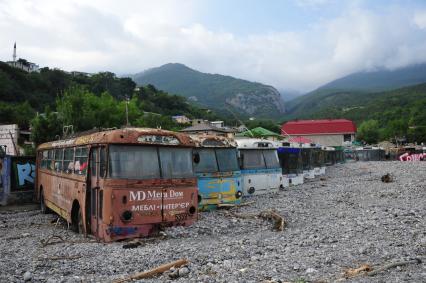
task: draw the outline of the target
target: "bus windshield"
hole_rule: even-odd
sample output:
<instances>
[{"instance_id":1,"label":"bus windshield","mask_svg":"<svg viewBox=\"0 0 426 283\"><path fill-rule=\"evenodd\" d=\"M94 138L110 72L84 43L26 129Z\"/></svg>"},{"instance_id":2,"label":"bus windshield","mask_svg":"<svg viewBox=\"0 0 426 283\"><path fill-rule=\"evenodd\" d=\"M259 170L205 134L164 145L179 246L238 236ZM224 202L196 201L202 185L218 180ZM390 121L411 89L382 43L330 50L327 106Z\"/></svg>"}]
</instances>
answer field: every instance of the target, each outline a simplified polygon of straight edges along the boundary
<instances>
[{"instance_id":1,"label":"bus windshield","mask_svg":"<svg viewBox=\"0 0 426 283\"><path fill-rule=\"evenodd\" d=\"M109 148L109 175L111 178L126 179L132 179L185 178L193 176L192 163L192 158L191 149L183 148L162 147L158 148L153 146L139 146L117 145L111 145Z\"/></svg>"},{"instance_id":2,"label":"bus windshield","mask_svg":"<svg viewBox=\"0 0 426 283\"><path fill-rule=\"evenodd\" d=\"M239 170L238 166L237 153L235 148L220 148L215 150L216 152L219 168L221 172L235 171Z\"/></svg>"},{"instance_id":3,"label":"bus windshield","mask_svg":"<svg viewBox=\"0 0 426 283\"><path fill-rule=\"evenodd\" d=\"M218 168L217 161L214 149L210 149L205 148L201 149L198 149L194 150L194 153L198 153L200 158L198 163L194 163L194 169L196 173L211 173L218 172Z\"/></svg>"},{"instance_id":4,"label":"bus windshield","mask_svg":"<svg viewBox=\"0 0 426 283\"><path fill-rule=\"evenodd\" d=\"M266 168L265 163L262 152L262 150L258 149L250 149L246 150L241 150L243 159L243 163L242 165L243 169L264 169Z\"/></svg>"},{"instance_id":5,"label":"bus windshield","mask_svg":"<svg viewBox=\"0 0 426 283\"><path fill-rule=\"evenodd\" d=\"M263 150L263 154L265 159L266 165L266 166L268 169L275 168L280 168L280 166L277 153L275 149L270 149L272 150Z\"/></svg>"}]
</instances>

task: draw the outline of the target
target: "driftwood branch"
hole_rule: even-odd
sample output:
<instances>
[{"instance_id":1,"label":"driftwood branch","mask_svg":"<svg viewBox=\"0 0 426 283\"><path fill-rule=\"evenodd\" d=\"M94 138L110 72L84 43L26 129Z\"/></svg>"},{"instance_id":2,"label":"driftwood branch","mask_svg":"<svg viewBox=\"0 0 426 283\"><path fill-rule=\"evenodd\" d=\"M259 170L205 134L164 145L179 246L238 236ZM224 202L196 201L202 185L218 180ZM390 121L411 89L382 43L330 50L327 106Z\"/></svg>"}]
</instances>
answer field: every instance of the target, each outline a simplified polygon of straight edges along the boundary
<instances>
[{"instance_id":1,"label":"driftwood branch","mask_svg":"<svg viewBox=\"0 0 426 283\"><path fill-rule=\"evenodd\" d=\"M262 212L258 215L261 217L265 219L270 219L275 221L274 224L274 229L278 231L283 231L283 230L285 226L285 222L283 217L273 210L269 210Z\"/></svg>"},{"instance_id":2,"label":"driftwood branch","mask_svg":"<svg viewBox=\"0 0 426 283\"><path fill-rule=\"evenodd\" d=\"M285 219L274 210L267 210L259 213L251 214L233 213L235 212L229 211L225 214L228 215L232 217L244 219L255 219L259 217L265 219L274 221L274 229L278 231L283 231L283 230L285 226Z\"/></svg>"},{"instance_id":3,"label":"driftwood branch","mask_svg":"<svg viewBox=\"0 0 426 283\"><path fill-rule=\"evenodd\" d=\"M41 239L43 240L40 241L42 245L42 247L46 247L47 245L51 245L61 243L65 242L64 241L64 240L61 236L57 235L53 235L51 236L45 240ZM54 239L58 239L60 241L51 241Z\"/></svg>"},{"instance_id":4,"label":"driftwood branch","mask_svg":"<svg viewBox=\"0 0 426 283\"><path fill-rule=\"evenodd\" d=\"M113 281L113 283L122 283L127 282L133 280L143 279L146 278L150 278L165 272L166 271L173 267L179 267L185 265L186 265L190 262L186 259L180 259L178 260L170 263L164 264L160 266L150 270L134 274L130 276L120 279Z\"/></svg>"},{"instance_id":5,"label":"driftwood branch","mask_svg":"<svg viewBox=\"0 0 426 283\"><path fill-rule=\"evenodd\" d=\"M417 258L415 259L403 261L399 261L392 263L387 264L381 267L367 273L368 276L374 276L383 271L400 266L402 266L410 264L419 264L422 262L421 258Z\"/></svg>"},{"instance_id":6,"label":"driftwood branch","mask_svg":"<svg viewBox=\"0 0 426 283\"><path fill-rule=\"evenodd\" d=\"M363 273L365 273L373 270L370 265L366 264L365 264L357 268L353 269L351 268L347 269L344 273L344 277L346 278L350 278L358 276Z\"/></svg>"}]
</instances>

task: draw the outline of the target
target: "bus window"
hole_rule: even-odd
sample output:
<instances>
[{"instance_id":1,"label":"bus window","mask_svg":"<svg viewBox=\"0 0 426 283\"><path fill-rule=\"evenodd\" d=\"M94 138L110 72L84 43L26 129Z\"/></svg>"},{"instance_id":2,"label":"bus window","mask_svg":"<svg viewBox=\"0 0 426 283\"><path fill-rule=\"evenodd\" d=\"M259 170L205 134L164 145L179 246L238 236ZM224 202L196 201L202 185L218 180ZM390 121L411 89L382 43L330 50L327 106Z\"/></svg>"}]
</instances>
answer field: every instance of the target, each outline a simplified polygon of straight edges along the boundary
<instances>
[{"instance_id":1,"label":"bus window","mask_svg":"<svg viewBox=\"0 0 426 283\"><path fill-rule=\"evenodd\" d=\"M237 171L239 170L237 156L236 149L232 148L219 148L221 149L216 149L216 153L218 161L219 167L220 172Z\"/></svg>"},{"instance_id":2,"label":"bus window","mask_svg":"<svg viewBox=\"0 0 426 283\"><path fill-rule=\"evenodd\" d=\"M112 178L135 179L145 179L160 178L160 169L159 167L157 150L155 147L145 146L136 146L114 145L109 146L109 176Z\"/></svg>"},{"instance_id":3,"label":"bus window","mask_svg":"<svg viewBox=\"0 0 426 283\"><path fill-rule=\"evenodd\" d=\"M100 173L99 171L100 177L105 177L106 175L106 149L105 147L101 147L100 150L100 162L99 167Z\"/></svg>"},{"instance_id":4,"label":"bus window","mask_svg":"<svg viewBox=\"0 0 426 283\"><path fill-rule=\"evenodd\" d=\"M74 169L74 148L67 148L66 150L65 148L64 155L63 172L69 174L73 173Z\"/></svg>"},{"instance_id":5,"label":"bus window","mask_svg":"<svg viewBox=\"0 0 426 283\"><path fill-rule=\"evenodd\" d=\"M263 169L265 168L265 164L263 156L261 150L244 150L243 153L243 169Z\"/></svg>"},{"instance_id":6,"label":"bus window","mask_svg":"<svg viewBox=\"0 0 426 283\"><path fill-rule=\"evenodd\" d=\"M85 175L87 171L88 161L88 151L86 147L80 147L75 149L75 160L74 169L76 174L81 175Z\"/></svg>"},{"instance_id":7,"label":"bus window","mask_svg":"<svg viewBox=\"0 0 426 283\"><path fill-rule=\"evenodd\" d=\"M48 165L48 151L46 150L42 152L41 168L42 168L46 169Z\"/></svg>"},{"instance_id":8,"label":"bus window","mask_svg":"<svg viewBox=\"0 0 426 283\"><path fill-rule=\"evenodd\" d=\"M209 173L218 172L218 169L217 162L215 154L214 149L198 149L193 151L196 155L198 153L200 158L198 163L194 163L194 168L195 172L200 173Z\"/></svg>"},{"instance_id":9,"label":"bus window","mask_svg":"<svg viewBox=\"0 0 426 283\"><path fill-rule=\"evenodd\" d=\"M162 175L163 178L186 178L193 177L192 160L192 150L188 148L167 148L163 147L159 149L160 156Z\"/></svg>"},{"instance_id":10,"label":"bus window","mask_svg":"<svg viewBox=\"0 0 426 283\"><path fill-rule=\"evenodd\" d=\"M49 150L48 152L47 169L54 170L54 152L53 150Z\"/></svg>"},{"instance_id":11,"label":"bus window","mask_svg":"<svg viewBox=\"0 0 426 283\"><path fill-rule=\"evenodd\" d=\"M263 154L265 159L266 166L268 169L273 168L278 168L280 167L278 157L276 151L277 150L263 150Z\"/></svg>"},{"instance_id":12,"label":"bus window","mask_svg":"<svg viewBox=\"0 0 426 283\"><path fill-rule=\"evenodd\" d=\"M91 152L90 165L91 176L96 177L97 173L96 171L97 169L97 148L93 148Z\"/></svg>"},{"instance_id":13,"label":"bus window","mask_svg":"<svg viewBox=\"0 0 426 283\"><path fill-rule=\"evenodd\" d=\"M54 166L54 170L58 172L62 171L63 153L63 149L56 149L55 151Z\"/></svg>"}]
</instances>

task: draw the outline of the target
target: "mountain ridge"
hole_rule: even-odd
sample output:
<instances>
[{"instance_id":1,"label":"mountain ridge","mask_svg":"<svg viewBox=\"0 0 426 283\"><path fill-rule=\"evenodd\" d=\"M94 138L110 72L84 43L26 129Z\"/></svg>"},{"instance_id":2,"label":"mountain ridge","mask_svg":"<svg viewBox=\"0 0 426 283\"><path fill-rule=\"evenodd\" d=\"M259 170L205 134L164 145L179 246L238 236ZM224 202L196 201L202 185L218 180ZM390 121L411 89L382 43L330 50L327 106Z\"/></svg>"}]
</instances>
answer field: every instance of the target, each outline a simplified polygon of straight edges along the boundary
<instances>
[{"instance_id":1,"label":"mountain ridge","mask_svg":"<svg viewBox=\"0 0 426 283\"><path fill-rule=\"evenodd\" d=\"M180 63L169 63L164 65L146 70L132 76L132 79L139 85L151 84L158 88L168 92L186 97L198 104L220 111L224 111L224 105L227 105L239 114L246 117L253 116L267 118L278 117L285 112L284 104L281 98L281 94L272 86L224 75L207 73L200 72Z\"/></svg>"}]
</instances>

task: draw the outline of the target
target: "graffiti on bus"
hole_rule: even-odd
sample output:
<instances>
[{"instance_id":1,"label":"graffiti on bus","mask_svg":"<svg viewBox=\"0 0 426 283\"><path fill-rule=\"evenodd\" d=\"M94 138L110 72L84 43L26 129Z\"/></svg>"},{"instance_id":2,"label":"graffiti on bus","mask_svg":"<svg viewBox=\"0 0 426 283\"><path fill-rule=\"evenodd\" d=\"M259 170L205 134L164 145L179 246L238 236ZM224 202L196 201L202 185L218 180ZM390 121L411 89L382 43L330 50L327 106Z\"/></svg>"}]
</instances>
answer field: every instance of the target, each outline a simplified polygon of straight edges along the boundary
<instances>
[{"instance_id":1,"label":"graffiti on bus","mask_svg":"<svg viewBox=\"0 0 426 283\"><path fill-rule=\"evenodd\" d=\"M400 161L422 161L426 159L426 153L412 154L411 154L407 152L407 153L401 155L399 158Z\"/></svg>"}]
</instances>

